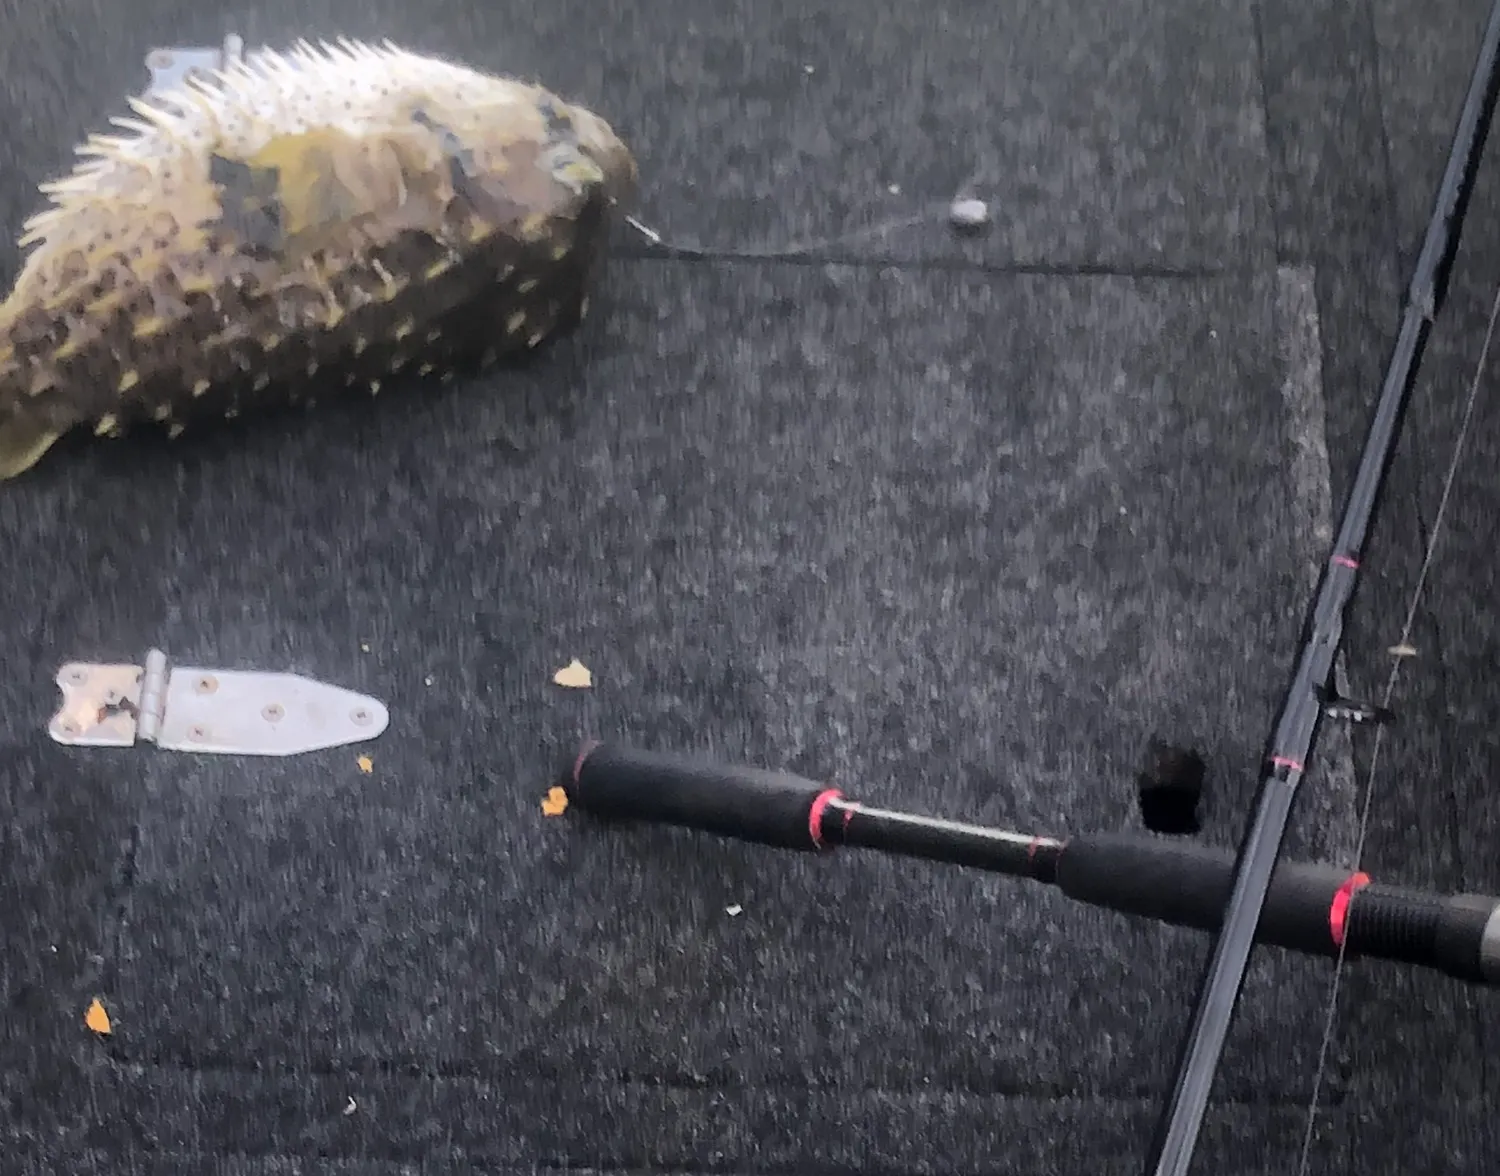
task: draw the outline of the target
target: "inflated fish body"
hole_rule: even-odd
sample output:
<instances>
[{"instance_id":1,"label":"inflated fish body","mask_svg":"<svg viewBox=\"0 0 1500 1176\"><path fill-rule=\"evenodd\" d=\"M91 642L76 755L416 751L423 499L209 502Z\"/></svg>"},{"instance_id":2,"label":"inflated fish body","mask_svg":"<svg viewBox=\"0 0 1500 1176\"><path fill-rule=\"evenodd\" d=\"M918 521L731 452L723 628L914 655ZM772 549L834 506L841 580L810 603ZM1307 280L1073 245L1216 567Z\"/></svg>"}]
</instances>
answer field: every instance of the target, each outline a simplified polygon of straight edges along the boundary
<instances>
[{"instance_id":1,"label":"inflated fish body","mask_svg":"<svg viewBox=\"0 0 1500 1176\"><path fill-rule=\"evenodd\" d=\"M137 422L156 422L175 433L194 417L231 417L348 386L375 392L394 370L441 374L534 347L580 321L604 246L612 207L632 197L637 170L628 150L599 117L543 89L395 48L348 42L255 53L207 78L131 103L136 118L113 120L128 134L90 139L72 176L43 187L53 204L28 222L21 244L32 249L0 314L0 480L30 469L59 437L82 424L112 435Z\"/></svg>"}]
</instances>

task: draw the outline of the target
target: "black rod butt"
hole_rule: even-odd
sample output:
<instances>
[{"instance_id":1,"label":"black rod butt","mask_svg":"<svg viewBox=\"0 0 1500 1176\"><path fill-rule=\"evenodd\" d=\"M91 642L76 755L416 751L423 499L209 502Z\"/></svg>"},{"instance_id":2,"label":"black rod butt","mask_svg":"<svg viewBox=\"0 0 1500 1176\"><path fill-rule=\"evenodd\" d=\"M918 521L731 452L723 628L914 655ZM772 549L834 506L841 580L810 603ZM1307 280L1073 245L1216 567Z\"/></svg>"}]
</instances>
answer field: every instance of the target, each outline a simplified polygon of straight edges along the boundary
<instances>
[{"instance_id":1,"label":"black rod butt","mask_svg":"<svg viewBox=\"0 0 1500 1176\"><path fill-rule=\"evenodd\" d=\"M813 850L822 849L821 824L823 812L840 794L837 789L789 773L718 763L698 757L628 748L607 743L594 743L583 746L574 765L570 797L581 810L603 818L666 824L781 848Z\"/></svg>"}]
</instances>

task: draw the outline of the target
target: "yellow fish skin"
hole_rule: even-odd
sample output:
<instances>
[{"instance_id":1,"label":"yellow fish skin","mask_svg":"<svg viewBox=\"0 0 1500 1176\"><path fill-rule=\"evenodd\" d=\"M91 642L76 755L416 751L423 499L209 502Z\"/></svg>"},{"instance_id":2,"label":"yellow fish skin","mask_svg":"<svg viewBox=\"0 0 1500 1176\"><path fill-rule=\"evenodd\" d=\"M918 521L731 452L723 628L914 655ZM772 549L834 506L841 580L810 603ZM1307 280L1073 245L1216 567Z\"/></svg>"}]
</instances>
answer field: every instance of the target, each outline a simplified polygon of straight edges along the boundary
<instances>
[{"instance_id":1,"label":"yellow fish skin","mask_svg":"<svg viewBox=\"0 0 1500 1176\"><path fill-rule=\"evenodd\" d=\"M41 186L51 203L24 225L25 264L0 311L0 481L34 467L58 439L80 425L113 437L148 421L176 436L191 419L226 418L312 398L331 386L377 391L390 371L431 372L436 379L535 347L577 326L585 311L616 209L633 203L638 173L631 152L602 117L541 87L395 47L344 40L253 52L222 70L130 104L133 117L112 119L121 134L89 138L71 175Z\"/></svg>"}]
</instances>

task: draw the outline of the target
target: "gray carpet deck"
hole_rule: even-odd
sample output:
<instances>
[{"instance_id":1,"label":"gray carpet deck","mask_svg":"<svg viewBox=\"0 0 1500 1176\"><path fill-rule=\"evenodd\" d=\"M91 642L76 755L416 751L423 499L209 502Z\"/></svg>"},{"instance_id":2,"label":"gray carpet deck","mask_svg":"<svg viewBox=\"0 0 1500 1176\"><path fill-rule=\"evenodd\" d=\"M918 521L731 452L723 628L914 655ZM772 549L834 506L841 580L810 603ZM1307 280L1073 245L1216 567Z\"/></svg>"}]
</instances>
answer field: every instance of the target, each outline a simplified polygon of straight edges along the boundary
<instances>
[{"instance_id":1,"label":"gray carpet deck","mask_svg":"<svg viewBox=\"0 0 1500 1176\"><path fill-rule=\"evenodd\" d=\"M1169 1072L1207 939L1090 910L1013 881L858 854L820 861L670 832L545 819L538 803L560 758L588 735L801 770L891 805L1051 833L1135 827L1135 759L1153 731L1203 748L1212 773L1205 837L1229 845L1239 833L1314 574L1381 374L1407 261L1425 218L1485 10L1445 0L1446 23L1387 4L1061 3L1041 13L975 4L590 5L270 3L232 12L153 0L102 10L75 1L21 13L0 58L5 223L31 211L30 189L140 80L139 60L154 43L374 35L533 75L603 109L640 152L644 220L676 241L744 250L839 238L828 259L660 261L625 237L583 332L521 372L187 438L73 445L0 494L11 623L0 627L0 1171L388 1175L398 1172L1135 1173ZM1377 783L1365 860L1390 881L1497 891L1493 740L1496 399L1475 420ZM1495 998L1392 966L1357 965L1346 976L1308 1172L1487 1173L1500 1158L1492 1114ZM56 748L43 732L60 661L138 657L154 644L179 661L302 671L382 696L394 717L379 742L276 763ZM1500 185L1492 162L1476 200L1450 312L1435 337L1353 627L1348 670L1360 691L1378 691L1419 565L1487 317L1500 235ZM1297 1172L1331 975L1328 963L1258 953L1216 1092L1199 1171ZM1298 812L1297 855L1351 861L1370 739L1331 735ZM966 183L995 204L993 233L961 243L934 217L850 238L941 203ZM594 670L591 692L561 692L550 675L575 656ZM96 994L116 1019L107 1043L80 1023Z\"/></svg>"}]
</instances>

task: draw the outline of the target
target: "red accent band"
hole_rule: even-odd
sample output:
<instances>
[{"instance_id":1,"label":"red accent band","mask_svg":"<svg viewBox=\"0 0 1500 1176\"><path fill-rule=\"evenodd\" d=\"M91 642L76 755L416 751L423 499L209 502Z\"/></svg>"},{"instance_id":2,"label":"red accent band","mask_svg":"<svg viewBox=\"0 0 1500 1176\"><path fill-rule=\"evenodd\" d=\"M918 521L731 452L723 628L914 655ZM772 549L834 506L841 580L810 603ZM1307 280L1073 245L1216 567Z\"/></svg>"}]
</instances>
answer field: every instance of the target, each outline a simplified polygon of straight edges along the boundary
<instances>
[{"instance_id":1,"label":"red accent band","mask_svg":"<svg viewBox=\"0 0 1500 1176\"><path fill-rule=\"evenodd\" d=\"M588 755L594 750L601 745L600 740L590 740L583 745L575 761L572 774L573 782L577 784L584 763Z\"/></svg>"},{"instance_id":2,"label":"red accent band","mask_svg":"<svg viewBox=\"0 0 1500 1176\"><path fill-rule=\"evenodd\" d=\"M1272 759L1273 766L1287 768L1301 773L1304 769L1302 763L1291 758L1278 756Z\"/></svg>"},{"instance_id":3,"label":"red accent band","mask_svg":"<svg viewBox=\"0 0 1500 1176\"><path fill-rule=\"evenodd\" d=\"M821 832L822 817L829 804L835 800L841 798L842 794L838 789L826 789L815 798L810 807L808 819L809 831L812 843L815 848L824 848Z\"/></svg>"},{"instance_id":4,"label":"red accent band","mask_svg":"<svg viewBox=\"0 0 1500 1176\"><path fill-rule=\"evenodd\" d=\"M1354 895L1357 891L1370 883L1370 877L1361 871L1350 876L1336 891L1329 907L1329 924L1333 942L1336 947L1343 948L1347 927L1348 911Z\"/></svg>"},{"instance_id":5,"label":"red accent band","mask_svg":"<svg viewBox=\"0 0 1500 1176\"><path fill-rule=\"evenodd\" d=\"M1341 566L1351 569L1356 569L1360 566L1358 561L1348 556L1342 555L1334 556L1333 562Z\"/></svg>"}]
</instances>

